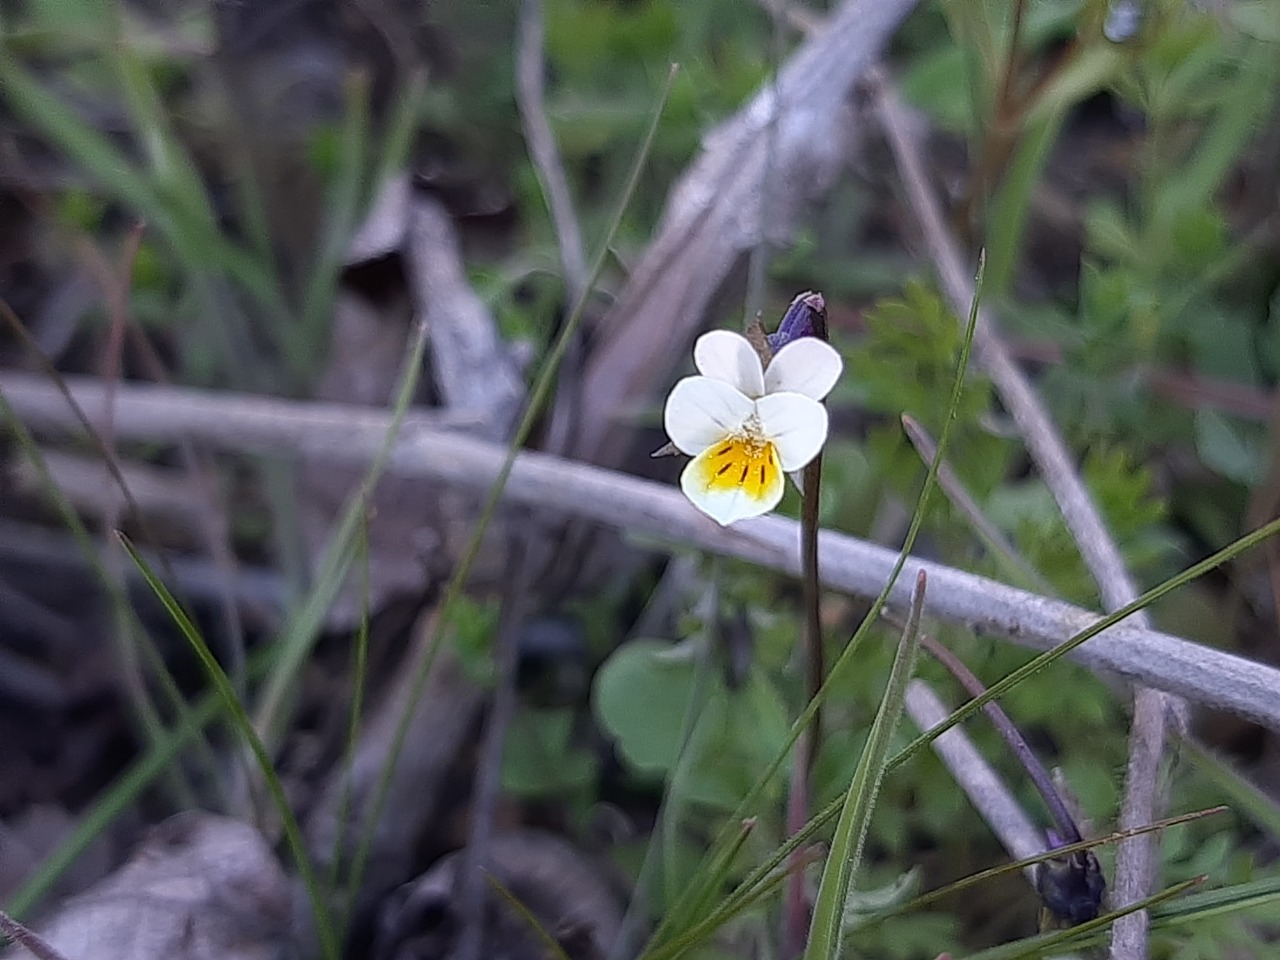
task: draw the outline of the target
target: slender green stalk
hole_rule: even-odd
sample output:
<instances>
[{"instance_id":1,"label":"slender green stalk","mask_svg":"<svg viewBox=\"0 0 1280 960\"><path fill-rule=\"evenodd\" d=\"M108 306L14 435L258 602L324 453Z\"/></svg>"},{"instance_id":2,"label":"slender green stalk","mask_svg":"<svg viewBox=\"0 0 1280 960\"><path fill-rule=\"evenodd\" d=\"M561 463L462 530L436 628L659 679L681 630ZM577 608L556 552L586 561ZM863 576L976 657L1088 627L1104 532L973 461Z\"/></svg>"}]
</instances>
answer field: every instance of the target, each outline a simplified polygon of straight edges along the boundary
<instances>
[{"instance_id":1,"label":"slender green stalk","mask_svg":"<svg viewBox=\"0 0 1280 960\"><path fill-rule=\"evenodd\" d=\"M325 205L326 217L315 261L310 270L302 300L301 322L295 330L288 332L288 360L292 374L301 384L312 373L321 355L320 345L326 342L325 329L331 318L334 295L343 259L358 221L365 193L366 154L370 138L369 97L369 78L364 72L354 72L346 78L344 85L345 114L340 141L341 147L337 173Z\"/></svg>"},{"instance_id":2,"label":"slender green stalk","mask_svg":"<svg viewBox=\"0 0 1280 960\"><path fill-rule=\"evenodd\" d=\"M1119 842L1129 838L1163 830L1228 811L1228 806L1219 806L1164 819L1132 829L1115 832L1107 836L1085 840L1042 851L1034 856L1010 862L972 874L957 881L935 889L869 917L858 926L857 930L864 930L892 917L921 910L940 900L954 896L983 883L1012 873L1016 873L1049 860L1096 847Z\"/></svg>"},{"instance_id":3,"label":"slender green stalk","mask_svg":"<svg viewBox=\"0 0 1280 960\"><path fill-rule=\"evenodd\" d=\"M623 190L620 201L603 238L584 291L575 304L541 369L533 387L528 404L510 442L505 460L491 489L466 547L441 600L438 617L424 642L427 652L410 688L410 693L374 795L353 869L356 887L372 843L372 836L386 802L395 768L407 738L414 707L422 695L442 637L441 628L460 596L509 477L519 450L527 440L540 413L551 393L557 371L572 338L580 325L589 296L604 269L610 246L635 191L655 138L678 68L673 64Z\"/></svg>"},{"instance_id":4,"label":"slender green stalk","mask_svg":"<svg viewBox=\"0 0 1280 960\"><path fill-rule=\"evenodd\" d=\"M136 720L147 743L153 745L165 737L165 725L160 713L147 691L145 678L133 659L131 645L142 652L171 709L181 718L188 708L177 683L160 653L129 602L124 585L108 570L101 557L97 545L74 508L55 481L34 438L0 391L0 418L7 421L20 446L39 476L42 488L63 523L72 535L95 577L110 600L114 624L126 675L126 691ZM165 771L176 798L188 805L195 805L195 793L181 769L176 767ZM209 773L215 776L219 765L208 743L201 737L199 742Z\"/></svg>"},{"instance_id":5,"label":"slender green stalk","mask_svg":"<svg viewBox=\"0 0 1280 960\"><path fill-rule=\"evenodd\" d=\"M142 171L100 132L92 128L60 99L49 92L0 46L0 90L15 112L94 176L110 193L153 224L169 239L186 263L216 266L228 270L267 308L283 307L271 271L243 248L229 241L223 234L159 192Z\"/></svg>"},{"instance_id":6,"label":"slender green stalk","mask_svg":"<svg viewBox=\"0 0 1280 960\"><path fill-rule=\"evenodd\" d=\"M288 628L277 643L278 657L256 711L255 726L266 743L275 743L283 726L286 707L299 670L313 649L322 622L349 564L357 534L364 522L369 500L387 465L399 436L399 431L419 381L426 340L426 325L418 323L400 378L400 385L393 404L392 417L381 444L358 489L348 500L337 529L327 548L313 587L301 607L290 619Z\"/></svg>"},{"instance_id":7,"label":"slender green stalk","mask_svg":"<svg viewBox=\"0 0 1280 960\"><path fill-rule=\"evenodd\" d=\"M737 807L712 845L712 853L695 874L682 901L692 902L701 897L709 880L705 866L716 860L716 854L732 837L732 825L746 818L785 761L801 733L812 721L836 681L854 661L863 641L877 621L913 548L936 483L938 470L947 449L952 428L957 412L971 353L985 270L985 255L980 255L973 300L952 388L947 418L942 428L936 454L930 463L917 506L897 559L884 587L873 603L869 612L831 668L825 681L793 724L781 748ZM659 923L644 954L670 939L679 928L670 914ZM791 850L797 849L800 844L794 837L783 846ZM824 812L833 815L840 808L838 800Z\"/></svg>"},{"instance_id":8,"label":"slender green stalk","mask_svg":"<svg viewBox=\"0 0 1280 960\"><path fill-rule=\"evenodd\" d=\"M1242 537L1230 545L1145 593L1120 609L1098 619L1093 625L1061 644L1039 655L988 688L983 695L975 697L955 711L944 721L914 740L890 760L889 769L895 769L947 730L966 719L989 702L1001 696L1030 676L1069 653L1082 644L1124 620L1182 586L1196 579L1270 537L1280 532L1280 518Z\"/></svg>"},{"instance_id":9,"label":"slender green stalk","mask_svg":"<svg viewBox=\"0 0 1280 960\"><path fill-rule=\"evenodd\" d=\"M133 806L145 790L171 767L181 751L188 747L219 714L219 701L211 693L205 695L187 714L177 727L149 746L141 758L122 775L79 818L74 829L38 867L8 902L8 912L19 917L29 914L62 876L118 817Z\"/></svg>"},{"instance_id":10,"label":"slender green stalk","mask_svg":"<svg viewBox=\"0 0 1280 960\"><path fill-rule=\"evenodd\" d=\"M939 486L953 507L965 518L971 529L1000 568L1001 574L1009 583L1045 597L1055 597L1055 590L1045 577L1020 553L997 526L984 515L979 505L948 461L942 461L938 475ZM926 466L936 454L937 444L918 420L908 414L902 414L901 421L905 432Z\"/></svg>"},{"instance_id":11,"label":"slender green stalk","mask_svg":"<svg viewBox=\"0 0 1280 960\"><path fill-rule=\"evenodd\" d=\"M327 960L340 960L341 952L327 908L299 827L263 742L257 734L250 718L222 667L185 611L154 573L124 534L118 533L120 541L153 592L163 605L202 663L224 711L233 722L251 749L280 819L286 839L311 903L322 953Z\"/></svg>"},{"instance_id":12,"label":"slender green stalk","mask_svg":"<svg viewBox=\"0 0 1280 960\"><path fill-rule=\"evenodd\" d=\"M331 861L328 888L333 891L338 890L346 823L351 804L352 783L350 773L353 767L358 744L367 672L370 623L370 571L367 519L360 527L357 543L357 556L361 569L360 621L355 640L351 707L348 720L347 740L342 765L344 782L335 819L337 830ZM342 916L339 928L340 935L344 940L352 919L348 911Z\"/></svg>"},{"instance_id":13,"label":"slender green stalk","mask_svg":"<svg viewBox=\"0 0 1280 960\"><path fill-rule=\"evenodd\" d=\"M1258 788L1227 761L1208 748L1188 737L1181 739L1181 749L1191 765L1230 800L1237 809L1260 829L1270 833L1273 841L1280 840L1280 806L1274 798Z\"/></svg>"},{"instance_id":14,"label":"slender green stalk","mask_svg":"<svg viewBox=\"0 0 1280 960\"><path fill-rule=\"evenodd\" d=\"M1269 905L1280 899L1280 875L1197 893L1152 914L1152 929L1165 929L1203 920L1209 917Z\"/></svg>"},{"instance_id":15,"label":"slender green stalk","mask_svg":"<svg viewBox=\"0 0 1280 960\"><path fill-rule=\"evenodd\" d=\"M790 866L785 870L780 867L784 857L775 862L770 870L761 874L750 888L740 886L734 896L726 900L712 912L699 914L700 919L666 944L650 953L643 955L654 960L669 960L680 957L710 937L719 929L782 887L790 873Z\"/></svg>"},{"instance_id":16,"label":"slender green stalk","mask_svg":"<svg viewBox=\"0 0 1280 960\"><path fill-rule=\"evenodd\" d=\"M1074 818L1053 783L1052 778L1014 723L997 703L989 702L982 708L1011 751L1019 761L1041 796L1064 840L1073 843L1081 841L1082 835ZM924 637L921 645L954 676L971 696L982 696L986 691L985 687L952 650L930 637Z\"/></svg>"},{"instance_id":17,"label":"slender green stalk","mask_svg":"<svg viewBox=\"0 0 1280 960\"><path fill-rule=\"evenodd\" d=\"M880 706L842 806L815 902L809 937L804 953L805 960L839 960L843 943L848 899L861 862L865 838L886 771L890 742L902 714L907 686L912 675L919 644L921 620L927 584L926 573L919 571L911 607Z\"/></svg>"},{"instance_id":18,"label":"slender green stalk","mask_svg":"<svg viewBox=\"0 0 1280 960\"><path fill-rule=\"evenodd\" d=\"M495 891L525 920L554 960L571 960L562 944L551 935L528 906L494 875L486 870L483 877Z\"/></svg>"},{"instance_id":19,"label":"slender green stalk","mask_svg":"<svg viewBox=\"0 0 1280 960\"><path fill-rule=\"evenodd\" d=\"M1222 550L1148 592L1120 610L1099 619L1095 624L1061 644L1042 654L989 688L983 696L974 698L951 714L945 721L914 740L888 761L890 771L904 763L948 729L965 720L990 700L1000 696L1038 670L1062 657L1086 641L1110 628L1174 590L1212 570L1280 531L1280 518L1238 540ZM837 798L813 817L802 831L787 840L774 854L770 862L779 862L804 843L816 836L821 829L838 815L842 801ZM743 885L759 877L759 869Z\"/></svg>"},{"instance_id":20,"label":"slender green stalk","mask_svg":"<svg viewBox=\"0 0 1280 960\"><path fill-rule=\"evenodd\" d=\"M1175 885L1150 897L1077 926L1007 944L970 955L964 960L1020 960L1025 957L1050 955L1065 945L1072 945L1094 933L1104 930L1119 918L1168 901L1208 880L1207 876L1199 876Z\"/></svg>"}]
</instances>

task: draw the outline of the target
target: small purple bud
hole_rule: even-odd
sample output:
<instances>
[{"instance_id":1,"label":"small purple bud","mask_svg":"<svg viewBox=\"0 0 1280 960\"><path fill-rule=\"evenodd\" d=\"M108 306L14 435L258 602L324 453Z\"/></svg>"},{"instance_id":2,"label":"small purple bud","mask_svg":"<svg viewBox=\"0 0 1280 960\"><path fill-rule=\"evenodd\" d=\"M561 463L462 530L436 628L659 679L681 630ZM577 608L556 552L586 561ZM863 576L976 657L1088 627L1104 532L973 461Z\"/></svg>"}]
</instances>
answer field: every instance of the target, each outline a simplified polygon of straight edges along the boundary
<instances>
[{"instance_id":1,"label":"small purple bud","mask_svg":"<svg viewBox=\"0 0 1280 960\"><path fill-rule=\"evenodd\" d=\"M819 335L815 323L822 321L825 328L825 301L821 293L807 292L799 295L793 300L775 332L766 336L769 346L775 353L787 344L802 337Z\"/></svg>"}]
</instances>

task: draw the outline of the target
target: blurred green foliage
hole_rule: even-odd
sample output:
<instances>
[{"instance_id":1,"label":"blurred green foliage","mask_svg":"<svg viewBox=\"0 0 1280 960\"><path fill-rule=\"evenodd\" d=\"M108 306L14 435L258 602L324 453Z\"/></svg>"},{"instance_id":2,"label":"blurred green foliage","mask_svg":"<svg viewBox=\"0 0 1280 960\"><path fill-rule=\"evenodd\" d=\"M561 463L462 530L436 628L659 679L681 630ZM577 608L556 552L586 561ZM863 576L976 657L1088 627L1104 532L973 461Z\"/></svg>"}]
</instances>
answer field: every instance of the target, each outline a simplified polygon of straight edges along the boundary
<instances>
[{"instance_id":1,"label":"blurred green foliage","mask_svg":"<svg viewBox=\"0 0 1280 960\"><path fill-rule=\"evenodd\" d=\"M1280 375L1280 271L1276 267L1275 123L1280 83L1280 11L1275 0L1234 2L1218 17L1179 0L1148 0L1132 38L1108 39L1109 0L1029 0L1018 19L1016 0L929 0L907 21L890 54L903 92L943 133L939 178L956 186L958 232L988 251L987 294L1011 340L1025 340L1053 359L1035 370L1039 390L1079 457L1084 476L1139 581L1151 585L1242 531L1250 498L1271 476L1269 425L1209 403L1195 388L1202 379L1272 392ZM123 214L150 224L135 270L134 311L147 324L175 335L189 380L303 392L322 364L342 244L385 173L406 163L419 139L446 143L451 176L498 187L519 213L508 233L472 260L472 278L510 336L546 342L562 298L553 233L523 144L511 85L517 0L431 5L436 28L452 45L445 79L397 90L393 108L374 117L367 88L349 82L338 113L304 124L300 161L324 196L315 248L282 253L268 197L254 189L242 131L228 121L227 104L200 82L213 33L208 10L195 3L160 31L121 4L43 0L6 13L0 50L0 99L26 132L57 154L69 175L51 192L50 215L68 232L103 233ZM680 636L602 648L590 708L633 788L668 792L677 815L664 851L664 891L674 897L697 865L706 839L773 758L805 695L797 666L798 598L793 586L741 564L698 570L725 610L744 608L754 643L748 671L733 681L715 640L720 612L682 610ZM709 131L773 75L776 26L747 0L546 0L548 107L590 247L600 233L670 61L682 64L640 193L618 239L621 263L650 236L669 186ZM959 324L884 228L902 220L865 181L849 176L772 266L777 303L810 285L855 316L835 332L849 371L830 404L859 417L827 447L823 523L862 536L900 537L926 471L898 421L907 412L938 435L960 344ZM1052 500L982 374L972 371L959 410L949 461L986 513L1059 596L1094 607L1099 597ZM1066 776L1100 829L1115 817L1126 754L1124 698L1083 669L1062 663L1005 697L1006 710ZM868 885L889 888L917 865L932 886L1005 858L937 760L925 756L887 779L871 832ZM582 708L528 707L512 727L503 784L516 795L589 806L604 774L582 731ZM908 958L1027 932L1031 895L1022 914L1004 909L1006 888L978 889L966 900L879 925L852 943L859 954ZM893 635L882 632L827 706L814 779L815 806L842 793L857 762L893 656ZM1206 872L1223 885L1264 875L1243 822L1173 830L1163 850L1171 880ZM1257 947L1255 929L1231 913L1159 934L1152 956L1207 959ZM923 549L948 563L1002 577L961 516L938 496L928 512ZM489 683L493 607L461 605L452 627L470 677ZM952 627L936 629L988 682L1009 673L1029 655ZM743 860L762 857L784 837L785 771L772 786ZM967 728L1033 812L1039 801L981 718ZM1174 777L1174 807L1220 801L1222 785ZM830 602L828 645L833 656L848 639L859 611ZM1221 642L1232 642L1226 601L1196 593ZM1188 388L1175 400L1153 392L1153 372L1166 372ZM962 696L933 662L919 669L957 704ZM102 132L102 115L123 127L117 137Z\"/></svg>"}]
</instances>

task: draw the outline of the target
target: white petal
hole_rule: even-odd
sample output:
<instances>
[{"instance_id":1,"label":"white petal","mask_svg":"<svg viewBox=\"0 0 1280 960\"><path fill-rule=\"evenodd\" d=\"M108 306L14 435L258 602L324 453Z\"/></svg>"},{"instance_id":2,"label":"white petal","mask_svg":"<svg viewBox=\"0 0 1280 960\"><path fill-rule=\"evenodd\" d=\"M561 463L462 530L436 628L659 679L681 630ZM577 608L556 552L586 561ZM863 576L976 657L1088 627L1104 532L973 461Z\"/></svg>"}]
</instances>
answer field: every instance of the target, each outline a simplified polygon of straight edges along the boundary
<instances>
[{"instance_id":1,"label":"white petal","mask_svg":"<svg viewBox=\"0 0 1280 960\"><path fill-rule=\"evenodd\" d=\"M825 408L814 399L800 394L787 392L767 395L756 402L756 411L761 423L761 433L776 445L783 470L790 472L804 467L818 453L826 439L828 431L828 417Z\"/></svg>"},{"instance_id":2,"label":"white petal","mask_svg":"<svg viewBox=\"0 0 1280 960\"><path fill-rule=\"evenodd\" d=\"M767 473L767 483L733 483L727 481L736 477L720 479L708 462L714 455L717 448L711 447L687 464L681 476L681 488L690 501L699 509L725 527L735 521L762 515L774 509L781 500L785 485L784 473L778 467L777 459Z\"/></svg>"},{"instance_id":3,"label":"white petal","mask_svg":"<svg viewBox=\"0 0 1280 960\"><path fill-rule=\"evenodd\" d=\"M695 376L685 378L678 382L668 396L664 411L664 425L668 436L678 449L687 454L695 455L724 437L741 430L744 423L754 410L753 402L727 383L706 377Z\"/></svg>"},{"instance_id":4,"label":"white petal","mask_svg":"<svg viewBox=\"0 0 1280 960\"><path fill-rule=\"evenodd\" d=\"M708 377L728 383L753 400L765 393L763 374L759 357L745 336L725 330L715 330L702 335L695 343L694 352L695 365L700 373Z\"/></svg>"},{"instance_id":5,"label":"white petal","mask_svg":"<svg viewBox=\"0 0 1280 960\"><path fill-rule=\"evenodd\" d=\"M843 363L839 353L827 343L814 337L802 337L783 346L774 357L764 375L765 393L792 392L799 393L815 400L821 400L831 391L842 372Z\"/></svg>"}]
</instances>

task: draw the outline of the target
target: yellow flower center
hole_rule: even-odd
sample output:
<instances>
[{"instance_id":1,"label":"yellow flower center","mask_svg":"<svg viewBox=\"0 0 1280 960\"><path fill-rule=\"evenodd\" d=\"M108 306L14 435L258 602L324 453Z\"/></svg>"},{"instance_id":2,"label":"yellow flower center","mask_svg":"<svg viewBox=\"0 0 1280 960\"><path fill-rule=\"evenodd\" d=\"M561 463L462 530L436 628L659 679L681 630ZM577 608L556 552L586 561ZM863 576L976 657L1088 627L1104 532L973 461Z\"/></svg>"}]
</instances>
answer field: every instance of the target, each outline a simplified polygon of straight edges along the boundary
<instances>
[{"instance_id":1,"label":"yellow flower center","mask_svg":"<svg viewBox=\"0 0 1280 960\"><path fill-rule=\"evenodd\" d=\"M738 435L729 437L716 444L702 461L699 480L707 492L740 489L751 499L762 499L778 480L781 470L780 460L773 443L757 436Z\"/></svg>"}]
</instances>

